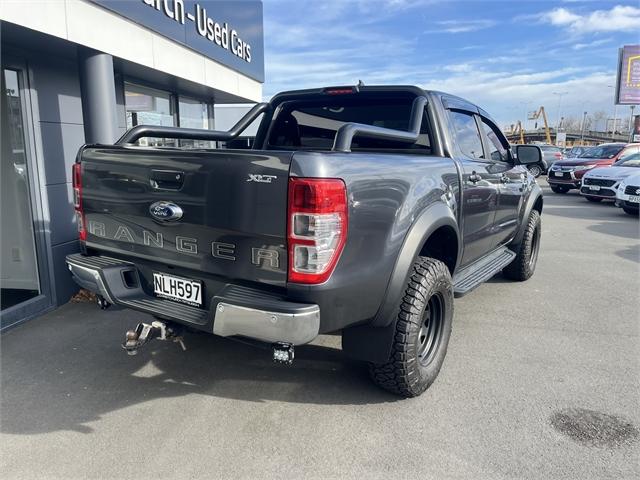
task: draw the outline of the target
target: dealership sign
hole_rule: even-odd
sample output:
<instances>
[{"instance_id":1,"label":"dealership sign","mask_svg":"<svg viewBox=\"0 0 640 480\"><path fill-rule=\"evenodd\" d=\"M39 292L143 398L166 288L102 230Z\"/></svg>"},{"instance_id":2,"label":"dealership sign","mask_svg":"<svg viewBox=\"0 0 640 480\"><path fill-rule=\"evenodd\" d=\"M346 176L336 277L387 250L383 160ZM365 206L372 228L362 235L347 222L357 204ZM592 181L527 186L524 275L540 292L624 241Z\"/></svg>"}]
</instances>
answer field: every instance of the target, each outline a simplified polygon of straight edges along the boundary
<instances>
[{"instance_id":1,"label":"dealership sign","mask_svg":"<svg viewBox=\"0 0 640 480\"><path fill-rule=\"evenodd\" d=\"M240 2L229 0L92 0L92 1L160 34L180 43L206 56L259 81L264 81L264 75L262 5L262 1L246 0Z\"/></svg>"},{"instance_id":2,"label":"dealership sign","mask_svg":"<svg viewBox=\"0 0 640 480\"><path fill-rule=\"evenodd\" d=\"M617 86L616 99L616 104L631 105L636 105L640 104L640 45L628 45L620 49L619 58Z\"/></svg>"}]
</instances>

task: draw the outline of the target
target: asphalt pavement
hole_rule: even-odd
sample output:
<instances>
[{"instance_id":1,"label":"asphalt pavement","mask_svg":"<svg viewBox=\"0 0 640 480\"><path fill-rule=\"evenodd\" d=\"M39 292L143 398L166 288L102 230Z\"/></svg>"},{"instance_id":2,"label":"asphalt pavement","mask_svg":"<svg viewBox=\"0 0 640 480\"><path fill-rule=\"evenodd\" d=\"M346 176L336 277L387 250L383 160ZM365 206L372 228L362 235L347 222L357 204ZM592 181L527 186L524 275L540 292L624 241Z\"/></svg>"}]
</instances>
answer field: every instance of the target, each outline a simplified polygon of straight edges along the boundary
<instances>
[{"instance_id":1,"label":"asphalt pavement","mask_svg":"<svg viewBox=\"0 0 640 480\"><path fill-rule=\"evenodd\" d=\"M148 316L130 311L99 311L92 303L69 304L7 332L1 339L0 475L3 479L60 478L323 478L394 478L545 479L640 478L640 222L609 203L589 204L576 193L555 195L545 187L542 244L536 275L526 283L512 283L498 276L457 302L452 337L444 367L436 383L419 399L401 400L376 388L369 380L365 366L343 357L338 336L323 336L311 345L298 348L293 367L275 366L266 351L228 340L204 335L186 335L187 352L175 345L157 341L131 358L120 347L125 331Z\"/></svg>"}]
</instances>

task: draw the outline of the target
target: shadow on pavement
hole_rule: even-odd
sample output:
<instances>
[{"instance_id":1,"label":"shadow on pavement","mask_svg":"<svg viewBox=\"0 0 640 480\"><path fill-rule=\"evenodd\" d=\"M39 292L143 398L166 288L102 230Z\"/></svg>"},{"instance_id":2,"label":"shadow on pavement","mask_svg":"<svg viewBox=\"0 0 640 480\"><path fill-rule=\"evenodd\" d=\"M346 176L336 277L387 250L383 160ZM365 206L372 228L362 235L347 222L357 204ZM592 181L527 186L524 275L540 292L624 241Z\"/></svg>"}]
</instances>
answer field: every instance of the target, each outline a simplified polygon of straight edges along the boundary
<instances>
[{"instance_id":1,"label":"shadow on pavement","mask_svg":"<svg viewBox=\"0 0 640 480\"><path fill-rule=\"evenodd\" d=\"M615 254L621 258L633 261L640 264L640 245L633 245L621 250L616 251Z\"/></svg>"},{"instance_id":2,"label":"shadow on pavement","mask_svg":"<svg viewBox=\"0 0 640 480\"><path fill-rule=\"evenodd\" d=\"M28 434L67 430L89 433L93 430L87 423L98 420L104 414L154 399L195 394L254 402L273 401L335 405L346 405L391 402L399 400L374 386L370 381L364 364L348 360L338 348L310 345L296 348L296 360L291 367L276 365L270 359L271 352L222 338L204 334L186 334L187 351L183 352L177 344L158 341L151 342L134 357L127 356L120 346L125 331L147 316L125 311L99 311L91 304L68 304L53 312L11 331L2 336L2 418L0 429L3 433Z\"/></svg>"}]
</instances>

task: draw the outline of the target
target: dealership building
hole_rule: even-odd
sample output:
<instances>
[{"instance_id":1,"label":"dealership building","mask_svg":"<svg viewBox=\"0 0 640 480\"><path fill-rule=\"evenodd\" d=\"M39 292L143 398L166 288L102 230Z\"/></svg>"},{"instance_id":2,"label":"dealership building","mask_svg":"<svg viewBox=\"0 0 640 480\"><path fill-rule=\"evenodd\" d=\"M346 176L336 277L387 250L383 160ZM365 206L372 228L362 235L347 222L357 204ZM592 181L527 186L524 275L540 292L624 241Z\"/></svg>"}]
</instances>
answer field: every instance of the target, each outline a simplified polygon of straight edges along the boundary
<instances>
[{"instance_id":1,"label":"dealership building","mask_svg":"<svg viewBox=\"0 0 640 480\"><path fill-rule=\"evenodd\" d=\"M261 101L264 69L262 5L261 1L184 0L1 0L0 11L2 78L1 130L2 148L0 179L1 200L0 217L1 328L6 328L67 302L77 289L66 267L65 256L78 250L77 232L72 201L71 168L79 147L86 143L113 143L130 127L143 124L212 129L225 123L216 119L216 112L231 112L217 106ZM167 138L153 143L176 144Z\"/></svg>"}]
</instances>

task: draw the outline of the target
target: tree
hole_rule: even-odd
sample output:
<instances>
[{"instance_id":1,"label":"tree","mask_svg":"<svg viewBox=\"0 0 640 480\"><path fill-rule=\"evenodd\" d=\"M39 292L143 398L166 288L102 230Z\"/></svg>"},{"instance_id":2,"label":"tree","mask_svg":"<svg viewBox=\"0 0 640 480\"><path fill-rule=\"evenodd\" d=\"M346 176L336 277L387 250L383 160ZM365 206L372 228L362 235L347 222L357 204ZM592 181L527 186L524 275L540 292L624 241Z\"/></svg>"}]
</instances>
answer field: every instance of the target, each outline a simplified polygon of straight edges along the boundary
<instances>
[{"instance_id":1,"label":"tree","mask_svg":"<svg viewBox=\"0 0 640 480\"><path fill-rule=\"evenodd\" d=\"M561 129L564 129L564 131L569 132L576 132L580 131L580 120L573 116L569 116L564 118L561 125Z\"/></svg>"}]
</instances>

